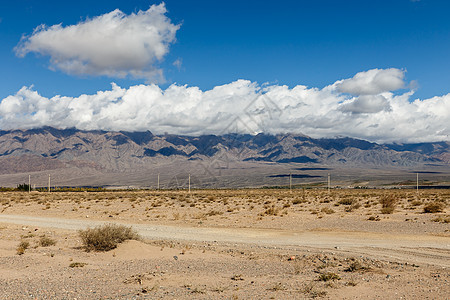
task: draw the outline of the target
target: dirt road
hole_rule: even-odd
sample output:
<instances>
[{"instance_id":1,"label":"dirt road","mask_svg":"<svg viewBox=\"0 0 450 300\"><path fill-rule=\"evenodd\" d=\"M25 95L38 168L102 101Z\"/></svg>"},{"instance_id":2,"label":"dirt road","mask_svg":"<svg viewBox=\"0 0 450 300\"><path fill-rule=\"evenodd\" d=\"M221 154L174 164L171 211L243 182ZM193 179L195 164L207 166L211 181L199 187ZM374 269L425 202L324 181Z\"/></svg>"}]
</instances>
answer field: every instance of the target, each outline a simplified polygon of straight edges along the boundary
<instances>
[{"instance_id":1,"label":"dirt road","mask_svg":"<svg viewBox=\"0 0 450 300\"><path fill-rule=\"evenodd\" d=\"M327 250L340 253L347 253L355 255L363 255L380 259L400 261L412 264L427 264L446 268L450 267L450 239L447 237L431 235L423 235L383 234L357 231L347 232L335 230L307 231L235 228L189 227L124 223L136 229L145 239L172 240L253 244L266 247ZM39 217L16 215L0 214L0 223L15 224L56 229L73 230L78 230L100 225L106 223L101 221Z\"/></svg>"}]
</instances>

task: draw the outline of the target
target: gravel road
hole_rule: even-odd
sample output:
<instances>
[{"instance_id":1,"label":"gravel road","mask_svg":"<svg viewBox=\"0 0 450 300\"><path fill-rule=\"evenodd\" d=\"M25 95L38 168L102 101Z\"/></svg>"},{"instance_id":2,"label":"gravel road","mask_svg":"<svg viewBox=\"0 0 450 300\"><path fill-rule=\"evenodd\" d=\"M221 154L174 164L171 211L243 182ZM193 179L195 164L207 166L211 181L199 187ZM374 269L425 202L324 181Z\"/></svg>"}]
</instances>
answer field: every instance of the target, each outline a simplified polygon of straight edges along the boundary
<instances>
[{"instance_id":1,"label":"gravel road","mask_svg":"<svg viewBox=\"0 0 450 300\"><path fill-rule=\"evenodd\" d=\"M146 239L167 240L174 240L235 243L254 244L259 246L274 247L290 247L324 249L360 255L368 255L373 257L403 261L418 264L427 264L445 267L450 267L450 241L448 237L428 235L396 235L365 232L317 231L276 230L272 229L226 228L188 227L123 223L136 229L138 233ZM67 230L78 230L101 225L108 222L88 220L39 217L19 215L0 214L0 222L4 223Z\"/></svg>"}]
</instances>

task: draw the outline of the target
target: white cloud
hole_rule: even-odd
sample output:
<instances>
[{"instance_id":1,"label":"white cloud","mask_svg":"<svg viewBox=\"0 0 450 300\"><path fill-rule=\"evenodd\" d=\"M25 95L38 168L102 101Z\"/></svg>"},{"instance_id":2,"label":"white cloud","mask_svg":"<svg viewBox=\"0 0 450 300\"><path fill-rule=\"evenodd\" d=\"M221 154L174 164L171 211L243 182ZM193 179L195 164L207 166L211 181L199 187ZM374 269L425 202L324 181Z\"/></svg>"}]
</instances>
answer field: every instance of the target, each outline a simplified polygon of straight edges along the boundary
<instances>
[{"instance_id":1,"label":"white cloud","mask_svg":"<svg viewBox=\"0 0 450 300\"><path fill-rule=\"evenodd\" d=\"M367 71L358 73L352 78L335 83L338 90L344 93L348 93L356 95L376 95L385 92L394 91L402 88L405 86L404 81L404 75L405 71L393 68L388 69L374 69Z\"/></svg>"},{"instance_id":2,"label":"white cloud","mask_svg":"<svg viewBox=\"0 0 450 300\"><path fill-rule=\"evenodd\" d=\"M157 62L162 60L164 56L168 53L170 44L175 41L175 35L180 26L172 24L170 19L165 16L166 10L164 3L157 5L153 5L146 11L141 11L127 15L117 9L109 13L69 26L64 27L60 24L48 27L44 25L38 26L30 36L23 37L20 43L15 48L16 55L22 57L31 52L38 53L45 56L50 56L51 68L60 70L69 74L82 75L103 75L113 77L122 77L129 76L146 79L150 81L162 80L162 70L157 67Z\"/></svg>"},{"instance_id":3,"label":"white cloud","mask_svg":"<svg viewBox=\"0 0 450 300\"><path fill-rule=\"evenodd\" d=\"M183 59L179 58L177 59L173 62L173 66L174 66L179 70L181 70L182 64L182 60Z\"/></svg>"},{"instance_id":4,"label":"white cloud","mask_svg":"<svg viewBox=\"0 0 450 300\"><path fill-rule=\"evenodd\" d=\"M365 139L378 142L418 142L447 140L450 133L450 94L425 100L413 99L413 90L399 95L380 88L378 95L365 95L354 97L342 92L338 87L341 82L350 82L354 79L364 85L359 79L359 73L353 78L336 82L322 89L314 88L299 85L292 88L276 85L261 85L245 80L240 80L205 91L184 85L173 85L164 90L154 84L133 86L127 89L121 88L114 84L111 90L98 92L92 95L82 95L76 98L59 96L48 98L42 96L31 88L24 87L14 95L9 96L0 102L0 129L29 128L47 126L62 128L74 127L87 130L93 129L138 131L149 130L157 134L168 133L193 135L206 134L220 134L232 132L301 133L315 137L329 137L341 135ZM392 71L376 70L378 74L384 74L389 78ZM355 89L364 90L367 87L354 85ZM379 78L378 82L383 82L384 78Z\"/></svg>"},{"instance_id":5,"label":"white cloud","mask_svg":"<svg viewBox=\"0 0 450 300\"><path fill-rule=\"evenodd\" d=\"M382 111L389 111L391 108L389 103L387 99L382 95L363 95L345 102L340 106L340 110L344 112L348 112L353 114L370 113L376 113Z\"/></svg>"}]
</instances>

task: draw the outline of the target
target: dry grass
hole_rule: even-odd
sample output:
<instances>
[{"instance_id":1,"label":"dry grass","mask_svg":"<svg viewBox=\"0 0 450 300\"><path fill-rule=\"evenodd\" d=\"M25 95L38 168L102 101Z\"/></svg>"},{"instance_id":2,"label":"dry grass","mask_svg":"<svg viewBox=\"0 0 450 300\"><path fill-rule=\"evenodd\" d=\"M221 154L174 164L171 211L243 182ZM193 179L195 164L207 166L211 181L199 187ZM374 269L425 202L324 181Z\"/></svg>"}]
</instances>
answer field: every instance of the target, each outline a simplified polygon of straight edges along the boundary
<instances>
[{"instance_id":1,"label":"dry grass","mask_svg":"<svg viewBox=\"0 0 450 300\"><path fill-rule=\"evenodd\" d=\"M56 240L50 238L44 235L42 236L41 236L39 240L38 245L42 247L47 247L51 246L56 245Z\"/></svg>"},{"instance_id":2,"label":"dry grass","mask_svg":"<svg viewBox=\"0 0 450 300\"><path fill-rule=\"evenodd\" d=\"M413 190L386 190L336 189L329 193L323 189L297 189L291 190L250 189L246 190L196 190L192 192L167 190L153 191L109 191L81 193L77 192L32 193L20 192L0 192L0 211L12 214L20 212L26 214L32 213L37 204L43 215L53 216L64 215L70 217L82 217L98 220L138 219L143 222L162 222L176 224L201 224L219 226L239 226L243 220L250 222L250 220L272 222L271 226L280 227L285 222L295 223L306 214L323 219L352 216L356 214L374 221L382 219L377 217L369 218L378 214L403 214L445 211L445 205L450 198L450 193L445 190L422 190L420 196ZM440 209L436 210L430 203L437 203Z\"/></svg>"},{"instance_id":3,"label":"dry grass","mask_svg":"<svg viewBox=\"0 0 450 300\"><path fill-rule=\"evenodd\" d=\"M317 280L326 282L332 280L339 280L342 278L337 274L332 272L328 272L319 275Z\"/></svg>"},{"instance_id":4,"label":"dry grass","mask_svg":"<svg viewBox=\"0 0 450 300\"><path fill-rule=\"evenodd\" d=\"M383 214L392 214L394 211L398 202L395 194L391 193L386 193L380 197L380 204L382 205L381 212Z\"/></svg>"},{"instance_id":5,"label":"dry grass","mask_svg":"<svg viewBox=\"0 0 450 300\"><path fill-rule=\"evenodd\" d=\"M127 240L139 240L140 236L131 228L123 225L111 224L107 224L93 228L89 228L85 230L80 230L79 235L81 239L83 244L83 248L87 251L108 251L113 249L117 247L121 243Z\"/></svg>"},{"instance_id":6,"label":"dry grass","mask_svg":"<svg viewBox=\"0 0 450 300\"><path fill-rule=\"evenodd\" d=\"M424 206L423 211L425 213L435 213L442 212L444 208L444 203L438 201L434 201L430 203L429 203Z\"/></svg>"},{"instance_id":7,"label":"dry grass","mask_svg":"<svg viewBox=\"0 0 450 300\"><path fill-rule=\"evenodd\" d=\"M69 267L72 268L76 268L83 267L87 264L85 263L78 262L74 262L70 264Z\"/></svg>"},{"instance_id":8,"label":"dry grass","mask_svg":"<svg viewBox=\"0 0 450 300\"><path fill-rule=\"evenodd\" d=\"M22 255L24 254L26 249L28 249L30 245L29 241L23 240L19 243L19 244L17 248L16 247L16 252L18 255Z\"/></svg>"}]
</instances>

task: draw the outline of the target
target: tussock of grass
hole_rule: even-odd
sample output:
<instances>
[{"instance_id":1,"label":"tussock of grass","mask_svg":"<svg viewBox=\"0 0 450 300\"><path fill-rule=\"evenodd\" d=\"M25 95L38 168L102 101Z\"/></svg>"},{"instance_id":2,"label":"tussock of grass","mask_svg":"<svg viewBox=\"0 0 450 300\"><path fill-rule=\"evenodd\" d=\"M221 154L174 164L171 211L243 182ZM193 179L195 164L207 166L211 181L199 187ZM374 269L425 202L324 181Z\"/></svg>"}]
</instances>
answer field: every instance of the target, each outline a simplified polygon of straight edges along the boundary
<instances>
[{"instance_id":1,"label":"tussock of grass","mask_svg":"<svg viewBox=\"0 0 450 300\"><path fill-rule=\"evenodd\" d=\"M28 241L23 240L23 242L22 240L16 249L18 255L22 255L26 252L24 251L29 248L30 244Z\"/></svg>"},{"instance_id":2,"label":"tussock of grass","mask_svg":"<svg viewBox=\"0 0 450 300\"><path fill-rule=\"evenodd\" d=\"M369 269L368 268L364 266L358 261L353 261L349 266L349 267L344 270L347 272L365 271Z\"/></svg>"},{"instance_id":3,"label":"tussock of grass","mask_svg":"<svg viewBox=\"0 0 450 300\"><path fill-rule=\"evenodd\" d=\"M436 222L443 223L450 223L450 216L439 216L435 218L430 221Z\"/></svg>"},{"instance_id":4,"label":"tussock of grass","mask_svg":"<svg viewBox=\"0 0 450 300\"><path fill-rule=\"evenodd\" d=\"M137 232L131 228L123 225L111 224L106 224L102 226L98 226L94 228L89 228L85 230L80 230L79 235L82 241L84 249L87 251L108 251L113 249L117 247L121 243L127 240L139 240L141 239Z\"/></svg>"},{"instance_id":5,"label":"tussock of grass","mask_svg":"<svg viewBox=\"0 0 450 300\"><path fill-rule=\"evenodd\" d=\"M425 205L423 209L424 213L433 213L442 212L444 207L444 204L441 202L436 201L429 203Z\"/></svg>"},{"instance_id":6,"label":"tussock of grass","mask_svg":"<svg viewBox=\"0 0 450 300\"><path fill-rule=\"evenodd\" d=\"M42 247L46 247L51 246L56 244L56 240L54 240L44 235L45 236L41 236L41 237L38 244Z\"/></svg>"},{"instance_id":7,"label":"tussock of grass","mask_svg":"<svg viewBox=\"0 0 450 300\"><path fill-rule=\"evenodd\" d=\"M86 264L87 263L78 262L74 262L70 264L69 267L72 268L84 267Z\"/></svg>"},{"instance_id":8,"label":"tussock of grass","mask_svg":"<svg viewBox=\"0 0 450 300\"><path fill-rule=\"evenodd\" d=\"M396 195L394 194L388 193L390 194L385 194L381 196L380 201L381 206L382 204L381 213L384 214L392 214L394 211L398 201L397 200Z\"/></svg>"},{"instance_id":9,"label":"tussock of grass","mask_svg":"<svg viewBox=\"0 0 450 300\"><path fill-rule=\"evenodd\" d=\"M320 274L317 280L320 281L324 281L326 282L332 280L339 280L341 279L339 275L335 273L329 272L327 273Z\"/></svg>"},{"instance_id":10,"label":"tussock of grass","mask_svg":"<svg viewBox=\"0 0 450 300\"><path fill-rule=\"evenodd\" d=\"M339 200L338 203L344 205L353 205L356 201L355 199L351 198L346 198Z\"/></svg>"}]
</instances>

